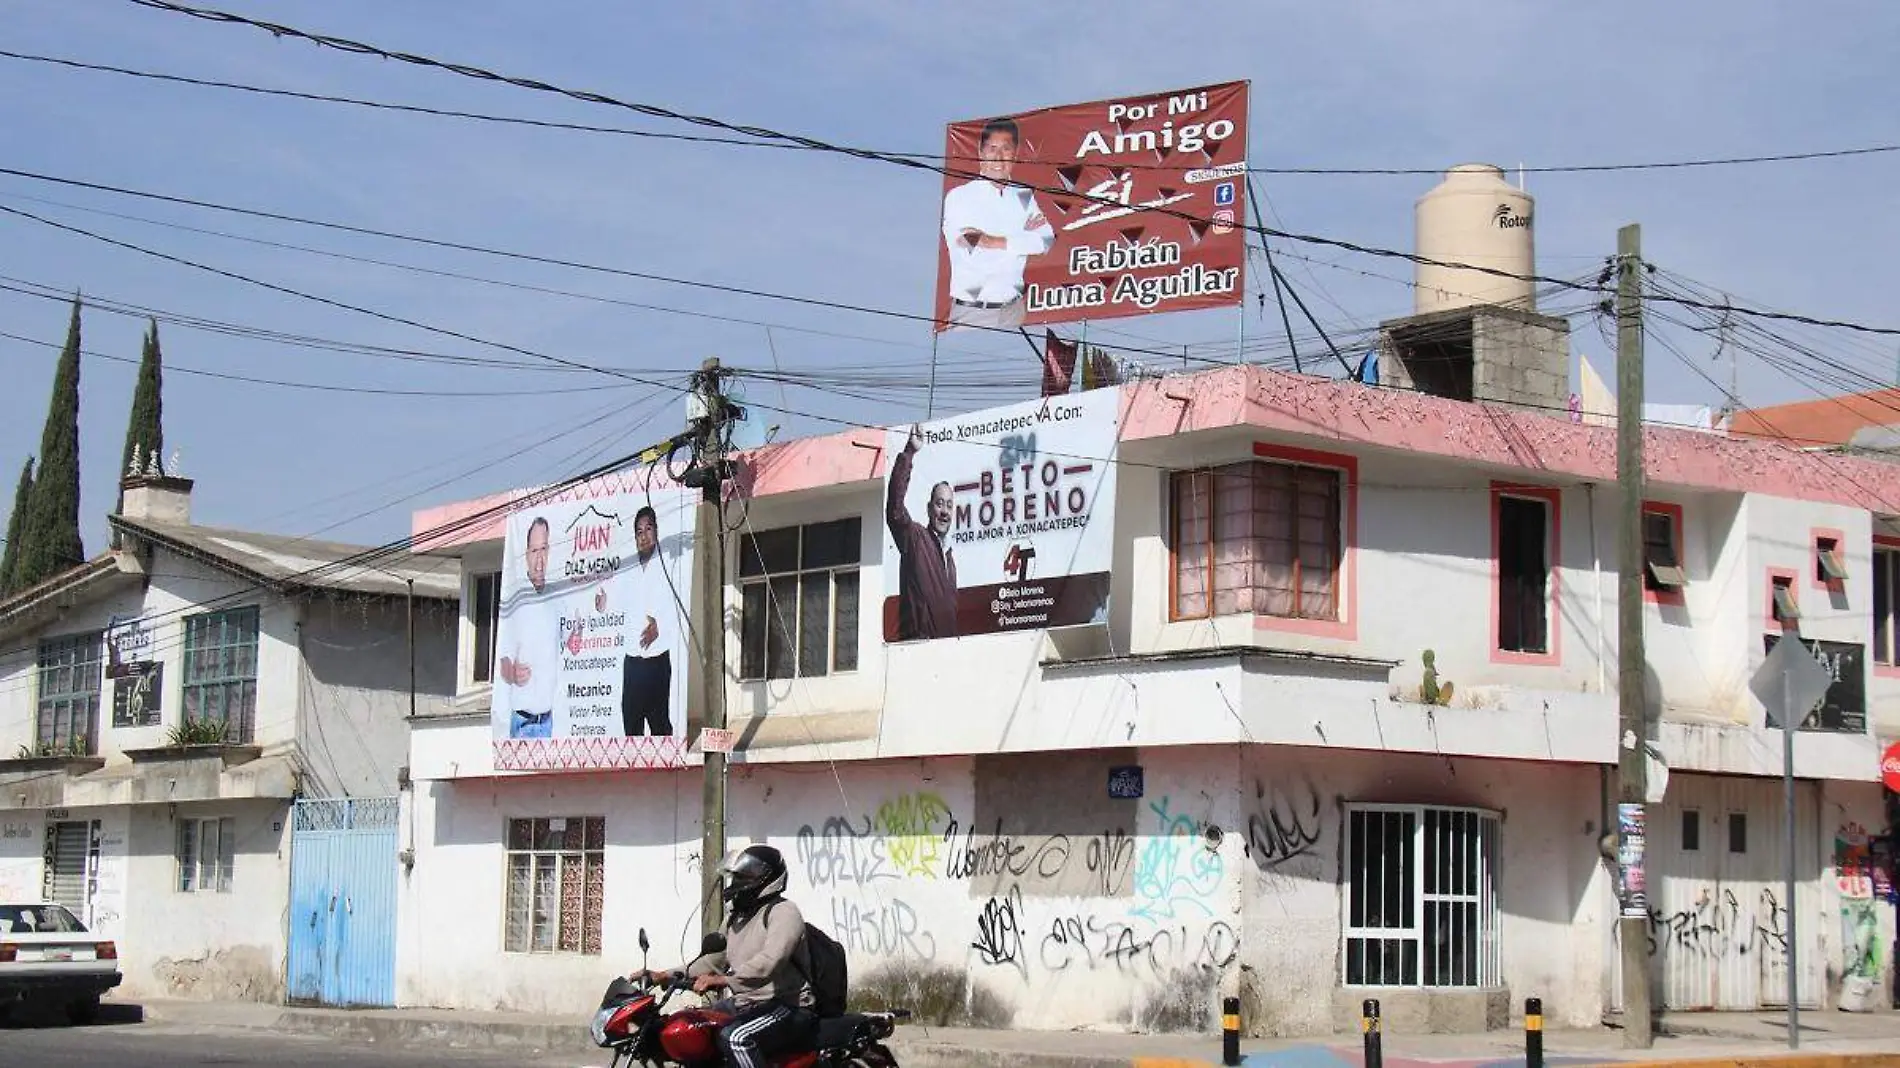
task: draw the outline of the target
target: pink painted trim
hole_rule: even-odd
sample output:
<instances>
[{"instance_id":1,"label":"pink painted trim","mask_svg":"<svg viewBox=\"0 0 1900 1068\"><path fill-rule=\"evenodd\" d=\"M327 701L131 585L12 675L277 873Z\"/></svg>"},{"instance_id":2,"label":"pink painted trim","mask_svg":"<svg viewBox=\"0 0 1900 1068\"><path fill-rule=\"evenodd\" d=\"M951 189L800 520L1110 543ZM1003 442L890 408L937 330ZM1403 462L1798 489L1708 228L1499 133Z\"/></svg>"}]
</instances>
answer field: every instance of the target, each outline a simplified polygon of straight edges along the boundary
<instances>
[{"instance_id":1,"label":"pink painted trim","mask_svg":"<svg viewBox=\"0 0 1900 1068\"><path fill-rule=\"evenodd\" d=\"M1686 559L1684 551L1685 534L1684 525L1685 521L1683 505L1668 502L1644 500L1641 507L1643 512L1665 514L1672 517L1672 530L1675 553L1679 568L1687 575ZM1646 581L1642 590L1645 603L1663 606L1684 607L1686 603L1686 589L1680 588L1673 591L1649 588Z\"/></svg>"},{"instance_id":2,"label":"pink painted trim","mask_svg":"<svg viewBox=\"0 0 1900 1068\"><path fill-rule=\"evenodd\" d=\"M1559 666L1561 662L1562 638L1561 555L1561 488L1494 481L1491 485L1490 524L1491 531L1489 633L1490 660L1494 663L1533 666ZM1541 501L1549 510L1549 544L1548 548L1549 584L1547 615L1548 653L1530 653L1509 651L1498 648L1498 632L1500 616L1500 588L1501 500L1504 496Z\"/></svg>"},{"instance_id":3,"label":"pink painted trim","mask_svg":"<svg viewBox=\"0 0 1900 1068\"><path fill-rule=\"evenodd\" d=\"M1342 471L1344 483L1341 505L1342 544L1341 551L1341 572L1345 589L1336 595L1337 620L1300 619L1254 614L1254 629L1329 638L1352 642L1358 639L1357 611L1358 458L1351 455L1258 441L1252 446L1255 456Z\"/></svg>"},{"instance_id":4,"label":"pink painted trim","mask_svg":"<svg viewBox=\"0 0 1900 1068\"><path fill-rule=\"evenodd\" d=\"M1830 593L1845 593L1845 583L1841 580L1824 580L1818 577L1818 558L1821 538L1832 539L1837 553L1845 560L1847 542L1842 530L1833 528L1811 527L1809 535L1809 574L1812 587Z\"/></svg>"},{"instance_id":5,"label":"pink painted trim","mask_svg":"<svg viewBox=\"0 0 1900 1068\"><path fill-rule=\"evenodd\" d=\"M1156 440L1195 431L1239 427L1300 438L1319 446L1375 447L1530 473L1541 479L1613 482L1616 477L1614 428L1572 422L1562 417L1251 367L1236 367L1121 386L1123 442ZM1654 486L1768 495L1849 506L1883 514L1900 513L1900 466L1853 457L1807 453L1778 442L1653 426L1643 428L1646 478ZM883 428L864 428L771 445L739 457L751 469L750 493L761 497L877 478L883 474ZM411 531L418 535L507 499L507 493L415 512ZM493 523L433 540L437 548L499 538L502 525Z\"/></svg>"},{"instance_id":6,"label":"pink painted trim","mask_svg":"<svg viewBox=\"0 0 1900 1068\"><path fill-rule=\"evenodd\" d=\"M1799 599L1801 589L1800 572L1794 569L1770 567L1765 570L1765 606L1764 623L1768 630L1779 630L1785 633L1798 629L1782 622L1775 615L1774 599L1775 579L1786 578L1791 596L1798 612L1801 608Z\"/></svg>"}]
</instances>

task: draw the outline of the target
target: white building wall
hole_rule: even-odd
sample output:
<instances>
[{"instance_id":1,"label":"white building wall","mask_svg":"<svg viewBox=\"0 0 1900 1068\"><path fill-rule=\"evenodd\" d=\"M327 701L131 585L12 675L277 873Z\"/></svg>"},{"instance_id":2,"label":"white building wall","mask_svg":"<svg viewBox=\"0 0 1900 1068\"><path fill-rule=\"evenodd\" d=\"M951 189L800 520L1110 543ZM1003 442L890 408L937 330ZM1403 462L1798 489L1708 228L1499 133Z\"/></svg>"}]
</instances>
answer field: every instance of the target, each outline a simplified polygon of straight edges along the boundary
<instances>
[{"instance_id":1,"label":"white building wall","mask_svg":"<svg viewBox=\"0 0 1900 1068\"><path fill-rule=\"evenodd\" d=\"M1597 806L1596 769L1307 750L1174 746L733 768L729 786L730 848L762 840L783 849L794 872L789 896L851 952L854 987L864 996L965 1004L984 1022L1038 1028L1213 1029L1221 992L1247 995L1251 1027L1295 1034L1332 1029L1325 997L1287 999L1284 990L1332 991L1340 982L1342 802L1373 801L1475 805L1507 814L1502 837L1503 978L1515 997L1539 993L1553 1017L1584 1024L1599 1011L1601 964L1593 943L1609 894L1594 864L1597 828L1574 817ZM558 1013L589 1002L614 974L638 967L637 930L647 928L657 967L689 956L698 939L699 773L687 771L417 781L414 797L416 866L404 881L398 1000L403 1004ZM600 956L503 953L506 819L605 816L605 911ZM1108 768L1134 764L1145 770L1141 800L1108 797ZM446 746L486 725L438 726L417 732L418 750ZM1310 833L1276 837L1272 817L1293 813ZM440 762L418 754L418 775Z\"/></svg>"},{"instance_id":2,"label":"white building wall","mask_svg":"<svg viewBox=\"0 0 1900 1068\"><path fill-rule=\"evenodd\" d=\"M410 664L407 606L403 601L337 601L322 599L303 603L299 631L301 671L297 682L300 713L298 741L307 773L303 788L307 797L390 796L397 791L399 768L407 762ZM457 609L444 601L417 601L414 660L417 715L440 713L454 697Z\"/></svg>"},{"instance_id":3,"label":"white building wall","mask_svg":"<svg viewBox=\"0 0 1900 1068\"><path fill-rule=\"evenodd\" d=\"M141 656L163 663L162 722L154 727L114 728L111 719L111 688L108 680L101 698L99 755L111 757L128 750L166 745L167 731L181 720L186 619L211 607L216 610L260 606L257 705L254 743L270 750L291 745L296 737L299 670L296 641L298 614L296 605L215 568L162 551L156 552L147 586L73 608L56 624L33 635L8 639L10 654L0 659L0 746L8 753L34 742L37 693L37 640L105 630L113 616L146 618L153 633L152 645Z\"/></svg>"},{"instance_id":4,"label":"white building wall","mask_svg":"<svg viewBox=\"0 0 1900 1068\"><path fill-rule=\"evenodd\" d=\"M289 806L273 799L122 807L109 811L130 824L127 884L132 890L120 938L125 996L280 1002L284 991L286 927L289 898ZM230 818L236 836L230 892L180 891L177 858L178 826L183 820Z\"/></svg>"}]
</instances>

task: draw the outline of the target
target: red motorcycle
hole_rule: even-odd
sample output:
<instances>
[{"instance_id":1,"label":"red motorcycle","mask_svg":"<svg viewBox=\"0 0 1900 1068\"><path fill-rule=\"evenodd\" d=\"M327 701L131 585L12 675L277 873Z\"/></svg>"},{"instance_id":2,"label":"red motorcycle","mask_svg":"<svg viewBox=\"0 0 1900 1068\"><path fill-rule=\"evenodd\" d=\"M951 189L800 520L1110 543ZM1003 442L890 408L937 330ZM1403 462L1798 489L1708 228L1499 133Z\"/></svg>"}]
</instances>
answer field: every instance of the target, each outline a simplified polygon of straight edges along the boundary
<instances>
[{"instance_id":1,"label":"red motorcycle","mask_svg":"<svg viewBox=\"0 0 1900 1068\"><path fill-rule=\"evenodd\" d=\"M616 978L608 988L590 1029L595 1044L614 1052L609 1068L637 1065L659 1068L666 1065L707 1068L724 1063L717 1042L718 1031L733 1019L729 1014L706 1008L692 1008L669 1013L664 1010L674 995L692 988L692 979L683 975L663 984L650 984L644 977L638 980ZM897 1060L882 1043L893 1034L897 1021L911 1016L907 1009L882 1012L854 1013L819 1020L810 1047L780 1052L770 1063L776 1068L899 1068ZM724 950L724 937L713 934L703 943L701 958ZM650 946L644 929L640 931L643 959Z\"/></svg>"}]
</instances>

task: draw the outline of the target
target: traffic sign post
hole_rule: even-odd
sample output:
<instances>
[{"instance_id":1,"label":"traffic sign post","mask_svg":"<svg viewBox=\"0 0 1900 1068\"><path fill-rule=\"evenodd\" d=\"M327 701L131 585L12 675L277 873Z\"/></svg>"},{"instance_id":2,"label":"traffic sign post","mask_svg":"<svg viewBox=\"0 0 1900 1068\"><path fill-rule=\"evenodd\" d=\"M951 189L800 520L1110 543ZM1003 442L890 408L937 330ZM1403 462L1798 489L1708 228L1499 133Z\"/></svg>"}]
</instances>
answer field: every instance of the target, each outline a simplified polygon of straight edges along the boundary
<instances>
[{"instance_id":1,"label":"traffic sign post","mask_svg":"<svg viewBox=\"0 0 1900 1068\"><path fill-rule=\"evenodd\" d=\"M1788 1048L1798 1049L1799 1039L1797 906L1795 894L1796 876L1796 811L1793 768L1795 730L1822 699L1833 682L1833 675L1800 640L1797 633L1789 632L1777 642L1751 680L1750 687L1767 712L1769 724L1779 721L1783 733L1784 839L1787 843L1784 878L1787 907L1787 970L1786 983Z\"/></svg>"}]
</instances>

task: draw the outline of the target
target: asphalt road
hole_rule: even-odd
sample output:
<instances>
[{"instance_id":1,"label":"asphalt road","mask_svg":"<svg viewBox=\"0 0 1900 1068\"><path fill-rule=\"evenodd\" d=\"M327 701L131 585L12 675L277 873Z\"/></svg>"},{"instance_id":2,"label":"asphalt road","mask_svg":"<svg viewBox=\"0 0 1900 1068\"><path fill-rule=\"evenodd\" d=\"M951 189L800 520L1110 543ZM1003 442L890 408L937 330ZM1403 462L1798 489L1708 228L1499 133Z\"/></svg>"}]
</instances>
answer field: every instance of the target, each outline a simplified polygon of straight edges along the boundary
<instances>
[{"instance_id":1,"label":"asphalt road","mask_svg":"<svg viewBox=\"0 0 1900 1068\"><path fill-rule=\"evenodd\" d=\"M426 1068L451 1065L460 1068L523 1068L528 1065L573 1067L594 1062L575 1056L524 1059L521 1055L449 1050L437 1051L350 1046L323 1038L253 1034L160 1024L101 1024L82 1028L31 1022L0 1029L0 1068L201 1068L214 1065L223 1068Z\"/></svg>"}]
</instances>

